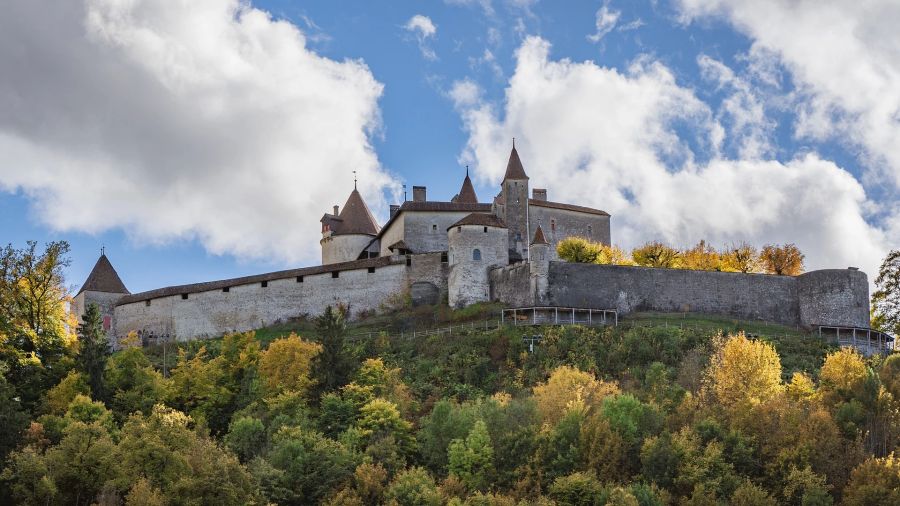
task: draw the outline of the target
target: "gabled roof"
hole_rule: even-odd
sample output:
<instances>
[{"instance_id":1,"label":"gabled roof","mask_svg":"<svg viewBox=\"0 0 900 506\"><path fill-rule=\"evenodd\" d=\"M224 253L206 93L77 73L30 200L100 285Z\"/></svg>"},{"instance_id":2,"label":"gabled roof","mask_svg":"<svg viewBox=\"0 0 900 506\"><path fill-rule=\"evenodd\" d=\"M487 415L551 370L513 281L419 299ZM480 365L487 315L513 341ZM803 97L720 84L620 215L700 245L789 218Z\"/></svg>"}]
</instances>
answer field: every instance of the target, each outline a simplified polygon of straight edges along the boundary
<instances>
[{"instance_id":1,"label":"gabled roof","mask_svg":"<svg viewBox=\"0 0 900 506\"><path fill-rule=\"evenodd\" d=\"M545 237L541 226L538 225L533 239L530 244L550 244Z\"/></svg>"},{"instance_id":2,"label":"gabled roof","mask_svg":"<svg viewBox=\"0 0 900 506\"><path fill-rule=\"evenodd\" d=\"M356 188L354 188L338 217L340 219L340 223L333 235L361 234L372 235L377 235L380 230L372 214Z\"/></svg>"},{"instance_id":3,"label":"gabled roof","mask_svg":"<svg viewBox=\"0 0 900 506\"><path fill-rule=\"evenodd\" d=\"M516 180L524 180L529 179L525 172L515 146L513 146L508 163L503 181L511 179Z\"/></svg>"},{"instance_id":4,"label":"gabled roof","mask_svg":"<svg viewBox=\"0 0 900 506\"><path fill-rule=\"evenodd\" d=\"M456 197L451 201L457 203L467 203L476 204L478 203L478 199L467 170L466 176L464 180L460 191Z\"/></svg>"},{"instance_id":5,"label":"gabled roof","mask_svg":"<svg viewBox=\"0 0 900 506\"><path fill-rule=\"evenodd\" d=\"M466 216L449 227L448 230L458 226L470 225L494 227L499 228L506 228L506 227L502 220L493 214L487 213L473 213Z\"/></svg>"},{"instance_id":6,"label":"gabled roof","mask_svg":"<svg viewBox=\"0 0 900 506\"><path fill-rule=\"evenodd\" d=\"M99 292L129 294L129 292L108 259L105 254L102 253L89 275L87 279L80 289L78 294L85 291L94 291Z\"/></svg>"}]
</instances>

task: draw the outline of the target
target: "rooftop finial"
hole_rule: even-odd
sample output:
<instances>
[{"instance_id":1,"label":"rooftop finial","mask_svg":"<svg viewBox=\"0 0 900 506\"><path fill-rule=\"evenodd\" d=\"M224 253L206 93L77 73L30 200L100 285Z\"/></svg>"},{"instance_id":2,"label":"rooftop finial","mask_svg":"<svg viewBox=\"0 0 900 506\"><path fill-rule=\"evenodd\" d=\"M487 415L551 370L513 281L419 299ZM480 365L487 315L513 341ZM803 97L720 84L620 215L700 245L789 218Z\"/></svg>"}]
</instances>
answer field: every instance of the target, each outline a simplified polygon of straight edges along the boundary
<instances>
[{"instance_id":1,"label":"rooftop finial","mask_svg":"<svg viewBox=\"0 0 900 506\"><path fill-rule=\"evenodd\" d=\"M101 245L101 256L105 256L105 245Z\"/></svg>"},{"instance_id":2,"label":"rooftop finial","mask_svg":"<svg viewBox=\"0 0 900 506\"><path fill-rule=\"evenodd\" d=\"M407 185L405 184L402 185L403 191L403 202L406 202L407 200Z\"/></svg>"},{"instance_id":3,"label":"rooftop finial","mask_svg":"<svg viewBox=\"0 0 900 506\"><path fill-rule=\"evenodd\" d=\"M358 189L357 188L357 172L355 169L353 172L352 170L354 177L354 190Z\"/></svg>"},{"instance_id":4,"label":"rooftop finial","mask_svg":"<svg viewBox=\"0 0 900 506\"><path fill-rule=\"evenodd\" d=\"M512 146L514 150L515 148L515 137L512 137Z\"/></svg>"},{"instance_id":5,"label":"rooftop finial","mask_svg":"<svg viewBox=\"0 0 900 506\"><path fill-rule=\"evenodd\" d=\"M466 165L466 177L469 177L469 167L470 166Z\"/></svg>"}]
</instances>

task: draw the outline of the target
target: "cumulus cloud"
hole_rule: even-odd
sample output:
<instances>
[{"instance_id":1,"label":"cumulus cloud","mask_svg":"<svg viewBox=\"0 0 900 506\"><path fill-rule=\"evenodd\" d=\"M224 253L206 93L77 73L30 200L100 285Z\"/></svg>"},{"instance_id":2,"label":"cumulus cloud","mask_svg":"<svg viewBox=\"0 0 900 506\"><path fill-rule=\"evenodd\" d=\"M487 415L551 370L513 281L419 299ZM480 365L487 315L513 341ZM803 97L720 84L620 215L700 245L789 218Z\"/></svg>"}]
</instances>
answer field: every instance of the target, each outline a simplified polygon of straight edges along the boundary
<instances>
[{"instance_id":1,"label":"cumulus cloud","mask_svg":"<svg viewBox=\"0 0 900 506\"><path fill-rule=\"evenodd\" d=\"M900 3L895 0L872 0L861 2L850 2L843 0L757 0L750 2L742 0L678 0L685 19L717 17L725 19L752 39L754 48L763 50L788 69L798 90L800 115L795 131L798 137L816 140L845 140L862 148L862 160L871 168L869 178L874 181L884 179L900 189L900 151L897 147L900 136L900 29Z\"/></svg>"},{"instance_id":2,"label":"cumulus cloud","mask_svg":"<svg viewBox=\"0 0 900 506\"><path fill-rule=\"evenodd\" d=\"M413 34L418 42L419 49L424 57L429 60L436 60L437 56L434 50L430 46L428 41L436 35L437 28L429 17L416 14L404 26L405 30Z\"/></svg>"},{"instance_id":3,"label":"cumulus cloud","mask_svg":"<svg viewBox=\"0 0 900 506\"><path fill-rule=\"evenodd\" d=\"M334 204L342 204L352 187L353 169L360 173L360 189L375 209L385 208L382 192L397 185L381 167L368 138L381 126L378 101L383 89L362 61L335 61L319 56L307 47L304 34L289 22L277 21L244 1L88 0L84 1L16 0L4 7L0 33L0 189L23 192L30 199L38 217L54 229L97 232L120 227L138 241L159 242L196 238L212 253L298 262L315 260L317 253L318 218Z\"/></svg>"},{"instance_id":4,"label":"cumulus cloud","mask_svg":"<svg viewBox=\"0 0 900 506\"><path fill-rule=\"evenodd\" d=\"M457 105L470 137L462 161L474 164L479 179L497 184L502 177L513 136L533 186L550 188L550 199L595 206L612 213L613 241L627 248L655 238L684 247L704 238L719 246L744 240L760 245L769 242L795 242L805 251L809 268L860 266L872 275L887 246L890 232L867 222L867 211L872 205L861 185L849 172L815 154L802 154L784 162L760 159L732 159L719 155L718 147L724 134L715 113L689 89L679 85L668 67L647 58L640 59L623 72L591 63L550 59L548 42L534 36L524 41L517 54L517 63L502 104L471 100L467 93ZM710 59L711 72L725 72ZM726 75L715 75L730 83L735 79Z\"/></svg>"},{"instance_id":5,"label":"cumulus cloud","mask_svg":"<svg viewBox=\"0 0 900 506\"><path fill-rule=\"evenodd\" d=\"M592 42L597 43L615 28L621 15L620 11L610 9L606 3L596 12L596 22L595 20L596 29L595 33L586 37Z\"/></svg>"}]
</instances>

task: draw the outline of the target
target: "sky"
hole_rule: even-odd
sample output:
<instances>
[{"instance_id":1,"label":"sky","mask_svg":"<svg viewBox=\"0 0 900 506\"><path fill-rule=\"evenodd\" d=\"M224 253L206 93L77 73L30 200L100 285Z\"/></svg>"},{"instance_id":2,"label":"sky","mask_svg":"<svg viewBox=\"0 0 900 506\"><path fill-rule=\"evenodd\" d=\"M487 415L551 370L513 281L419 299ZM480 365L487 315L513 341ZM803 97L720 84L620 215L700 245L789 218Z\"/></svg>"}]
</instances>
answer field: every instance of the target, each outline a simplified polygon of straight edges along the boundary
<instances>
[{"instance_id":1,"label":"sky","mask_svg":"<svg viewBox=\"0 0 900 506\"><path fill-rule=\"evenodd\" d=\"M611 213L612 242L627 249L654 239L684 248L704 239L714 245L796 243L806 254L806 269L859 267L873 277L886 253L900 244L900 4L894 0L622 0L553 2L545 0L318 1L274 0L10 0L0 18L0 242L22 247L26 241L68 240L72 247L67 282L77 290L103 248L131 292L320 263L319 218L335 204L343 205L357 177L359 189L382 224L390 204L403 200L403 185L426 185L430 200L449 200L458 190L468 165L481 202L489 202L498 191L513 137L533 187L548 187L550 199L599 208Z\"/></svg>"}]
</instances>

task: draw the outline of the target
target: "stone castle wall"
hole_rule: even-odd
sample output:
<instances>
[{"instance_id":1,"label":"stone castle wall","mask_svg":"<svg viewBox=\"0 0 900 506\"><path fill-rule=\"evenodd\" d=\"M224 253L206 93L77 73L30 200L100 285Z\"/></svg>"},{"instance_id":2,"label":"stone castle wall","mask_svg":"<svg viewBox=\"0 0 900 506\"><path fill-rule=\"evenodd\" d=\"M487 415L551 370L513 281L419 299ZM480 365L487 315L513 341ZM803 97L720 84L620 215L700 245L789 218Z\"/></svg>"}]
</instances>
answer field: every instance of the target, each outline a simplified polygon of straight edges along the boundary
<instances>
[{"instance_id":1,"label":"stone castle wall","mask_svg":"<svg viewBox=\"0 0 900 506\"><path fill-rule=\"evenodd\" d=\"M545 296L546 303L553 306L615 309L624 314L636 311L689 312L727 316L747 320L758 320L809 327L821 325L869 326L868 299L868 285L865 273L853 270L836 270L814 271L797 277L620 266L608 266L550 261L548 290ZM524 287L518 265L492 272L492 281L498 284L492 291L496 299L511 305L526 306L534 304L534 295L528 300L499 285L511 280Z\"/></svg>"},{"instance_id":2,"label":"stone castle wall","mask_svg":"<svg viewBox=\"0 0 900 506\"><path fill-rule=\"evenodd\" d=\"M453 308L490 300L490 282L489 273L493 268L509 265L509 251L507 247L508 231L504 228L479 225L463 225L458 227L453 227L448 231L449 243L449 261L448 302Z\"/></svg>"},{"instance_id":3,"label":"stone castle wall","mask_svg":"<svg viewBox=\"0 0 900 506\"><path fill-rule=\"evenodd\" d=\"M373 236L361 234L343 234L341 235L334 235L324 238L320 242L322 249L322 264L329 264L352 261L357 259L360 254L372 240Z\"/></svg>"},{"instance_id":4,"label":"stone castle wall","mask_svg":"<svg viewBox=\"0 0 900 506\"><path fill-rule=\"evenodd\" d=\"M261 282L228 287L228 293L221 288L187 294L187 300L178 294L150 299L123 304L116 307L116 335L123 336L130 331L141 331L155 335L168 335L180 340L216 336L229 332L247 331L306 314L314 316L323 312L326 306L342 303L350 307L351 316L363 311L377 310L382 304L403 293L408 288L407 267L404 260L393 264L374 268L374 273L365 268L339 271L336 278L329 272L302 276L302 283L295 277L267 281L264 288Z\"/></svg>"}]
</instances>

